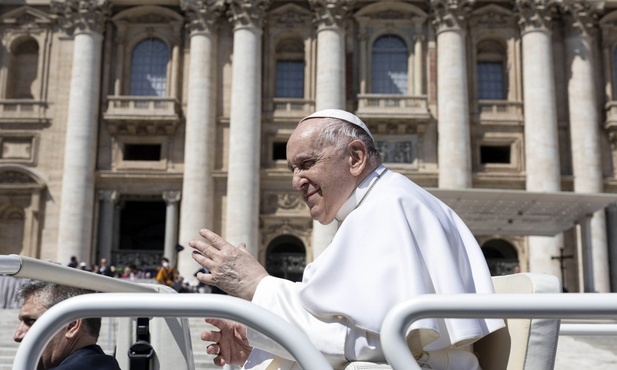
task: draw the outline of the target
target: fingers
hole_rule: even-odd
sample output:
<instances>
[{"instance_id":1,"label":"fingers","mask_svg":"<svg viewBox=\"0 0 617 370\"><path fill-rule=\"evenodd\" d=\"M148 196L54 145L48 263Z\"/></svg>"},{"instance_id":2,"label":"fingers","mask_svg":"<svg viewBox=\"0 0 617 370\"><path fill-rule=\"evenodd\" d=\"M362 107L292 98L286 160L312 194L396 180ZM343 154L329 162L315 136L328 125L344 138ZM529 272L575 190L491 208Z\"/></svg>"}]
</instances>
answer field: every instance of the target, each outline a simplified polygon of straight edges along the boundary
<instances>
[{"instance_id":1,"label":"fingers","mask_svg":"<svg viewBox=\"0 0 617 370\"><path fill-rule=\"evenodd\" d=\"M243 242L239 244L238 249L245 253L250 254L250 253L247 248L246 243Z\"/></svg>"},{"instance_id":2,"label":"fingers","mask_svg":"<svg viewBox=\"0 0 617 370\"><path fill-rule=\"evenodd\" d=\"M199 232L202 237L209 241L212 246L219 250L220 250L227 245L229 245L229 243L222 238L222 237L208 229L201 229Z\"/></svg>"}]
</instances>

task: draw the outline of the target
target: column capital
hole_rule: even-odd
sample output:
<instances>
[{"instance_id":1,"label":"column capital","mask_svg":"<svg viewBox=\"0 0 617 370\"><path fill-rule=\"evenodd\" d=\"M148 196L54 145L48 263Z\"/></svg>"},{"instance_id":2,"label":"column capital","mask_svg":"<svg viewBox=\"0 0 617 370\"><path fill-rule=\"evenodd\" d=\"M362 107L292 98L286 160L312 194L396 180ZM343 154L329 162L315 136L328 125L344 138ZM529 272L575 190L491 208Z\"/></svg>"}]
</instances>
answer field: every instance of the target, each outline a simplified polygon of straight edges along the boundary
<instances>
[{"instance_id":1,"label":"column capital","mask_svg":"<svg viewBox=\"0 0 617 370\"><path fill-rule=\"evenodd\" d=\"M550 30L553 15L557 12L559 4L558 0L515 0L515 12L518 17L518 22L522 33L533 31L541 30L545 31Z\"/></svg>"},{"instance_id":2,"label":"column capital","mask_svg":"<svg viewBox=\"0 0 617 370\"><path fill-rule=\"evenodd\" d=\"M471 10L476 0L436 0L431 2L431 8L433 15L433 24L437 33L447 30L463 30L465 26L466 16Z\"/></svg>"},{"instance_id":3,"label":"column capital","mask_svg":"<svg viewBox=\"0 0 617 370\"><path fill-rule=\"evenodd\" d=\"M162 197L164 201L168 204L172 203L176 203L180 201L181 197L181 191L175 191L171 190L173 191L167 191L163 192Z\"/></svg>"},{"instance_id":4,"label":"column capital","mask_svg":"<svg viewBox=\"0 0 617 370\"><path fill-rule=\"evenodd\" d=\"M309 3L312 9L316 12L315 21L319 27L338 27L342 28L346 19L356 0L309 0Z\"/></svg>"},{"instance_id":5,"label":"column capital","mask_svg":"<svg viewBox=\"0 0 617 370\"><path fill-rule=\"evenodd\" d=\"M228 10L229 21L233 23L235 27L249 27L262 28L265 17L265 13L271 2L271 0L226 0L229 5L229 12Z\"/></svg>"},{"instance_id":6,"label":"column capital","mask_svg":"<svg viewBox=\"0 0 617 370\"><path fill-rule=\"evenodd\" d=\"M187 25L190 31L191 35L201 33L212 33L217 31L218 23L220 18L224 11L225 5L225 0L181 0L180 4L183 11L187 12Z\"/></svg>"},{"instance_id":7,"label":"column capital","mask_svg":"<svg viewBox=\"0 0 617 370\"><path fill-rule=\"evenodd\" d=\"M116 204L119 199L119 196L117 191L113 190L101 190L98 193L98 199L104 203Z\"/></svg>"},{"instance_id":8,"label":"column capital","mask_svg":"<svg viewBox=\"0 0 617 370\"><path fill-rule=\"evenodd\" d=\"M576 36L589 37L596 33L598 24L599 17L604 8L604 0L566 0L562 5L568 21L568 32L570 36Z\"/></svg>"},{"instance_id":9,"label":"column capital","mask_svg":"<svg viewBox=\"0 0 617 370\"><path fill-rule=\"evenodd\" d=\"M92 32L102 34L104 30L106 18L110 13L110 3L106 0L52 0L50 5L52 14L53 12L58 16L61 27L69 34L87 33Z\"/></svg>"}]
</instances>

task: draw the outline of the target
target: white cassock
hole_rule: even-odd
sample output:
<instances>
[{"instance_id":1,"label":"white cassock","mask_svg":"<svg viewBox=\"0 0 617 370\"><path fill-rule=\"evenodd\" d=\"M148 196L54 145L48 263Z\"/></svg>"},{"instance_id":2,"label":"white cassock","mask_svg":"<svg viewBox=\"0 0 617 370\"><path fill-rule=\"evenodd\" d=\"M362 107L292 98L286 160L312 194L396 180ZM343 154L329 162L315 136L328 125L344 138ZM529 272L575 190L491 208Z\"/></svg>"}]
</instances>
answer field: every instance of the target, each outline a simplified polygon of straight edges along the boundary
<instances>
[{"instance_id":1,"label":"white cassock","mask_svg":"<svg viewBox=\"0 0 617 370\"><path fill-rule=\"evenodd\" d=\"M305 269L302 283L297 283L273 277L266 277L259 284L252 302L273 312L301 329L336 369L351 361L385 361L379 340L379 333L384 317L393 306L422 294L493 293L493 285L483 254L472 234L462 221L448 206L402 175L380 166L361 183L337 213L340 226L330 245ZM501 319L422 319L413 323L408 335L418 347L420 352L436 353L441 350L467 346L483 336L504 326ZM284 369L299 368L290 355L276 343L256 331L249 329L249 342L254 348L244 368L249 369ZM468 369L478 365L454 364L447 369Z\"/></svg>"}]
</instances>

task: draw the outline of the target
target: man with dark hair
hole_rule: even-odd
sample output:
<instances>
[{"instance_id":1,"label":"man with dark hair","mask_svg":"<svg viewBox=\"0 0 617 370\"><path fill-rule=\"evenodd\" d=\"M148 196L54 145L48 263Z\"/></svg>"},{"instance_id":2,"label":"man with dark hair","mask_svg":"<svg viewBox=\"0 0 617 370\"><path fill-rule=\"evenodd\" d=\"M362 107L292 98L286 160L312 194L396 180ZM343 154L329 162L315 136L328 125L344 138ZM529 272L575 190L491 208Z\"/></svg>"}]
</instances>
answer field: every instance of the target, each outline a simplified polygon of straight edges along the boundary
<instances>
[{"instance_id":1,"label":"man with dark hair","mask_svg":"<svg viewBox=\"0 0 617 370\"><path fill-rule=\"evenodd\" d=\"M98 339L101 326L101 318L77 319L70 323L54 336L45 348L39 362L38 369L73 370L87 369L92 370L121 370L114 357L105 354L101 348L96 343ZM23 285L17 293L17 300L24 300L19 313L20 324L14 335L14 340L20 343L30 328L43 313L56 304L69 298L83 294L94 293L93 291L46 282L31 280Z\"/></svg>"}]
</instances>

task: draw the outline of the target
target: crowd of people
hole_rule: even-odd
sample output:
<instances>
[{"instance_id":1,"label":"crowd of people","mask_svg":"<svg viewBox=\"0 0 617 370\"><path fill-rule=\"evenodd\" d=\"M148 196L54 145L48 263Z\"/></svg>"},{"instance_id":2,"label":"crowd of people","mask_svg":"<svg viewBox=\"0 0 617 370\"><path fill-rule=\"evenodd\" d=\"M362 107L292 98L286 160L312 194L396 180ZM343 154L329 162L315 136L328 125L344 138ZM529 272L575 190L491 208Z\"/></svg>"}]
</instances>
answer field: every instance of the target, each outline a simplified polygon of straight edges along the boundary
<instances>
[{"instance_id":1,"label":"crowd of people","mask_svg":"<svg viewBox=\"0 0 617 370\"><path fill-rule=\"evenodd\" d=\"M208 293L227 294L215 286L210 286L200 281L195 284L191 284L189 280L180 275L176 269L170 265L170 260L166 257L162 257L160 263L155 269L145 270L138 268L136 264L132 264L122 267L116 267L110 264L106 258L101 258L98 264L89 265L85 262L79 262L76 256L72 256L67 266L111 277L135 281L151 280L164 285L171 287L180 293ZM202 267L195 272L195 277L199 273L207 273L208 271Z\"/></svg>"}]
</instances>

